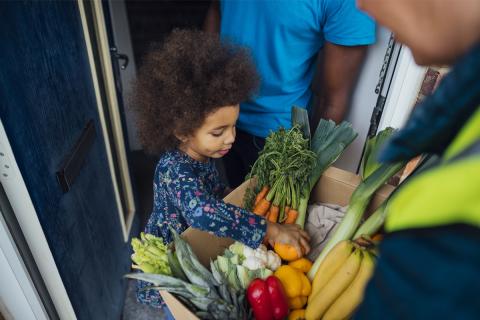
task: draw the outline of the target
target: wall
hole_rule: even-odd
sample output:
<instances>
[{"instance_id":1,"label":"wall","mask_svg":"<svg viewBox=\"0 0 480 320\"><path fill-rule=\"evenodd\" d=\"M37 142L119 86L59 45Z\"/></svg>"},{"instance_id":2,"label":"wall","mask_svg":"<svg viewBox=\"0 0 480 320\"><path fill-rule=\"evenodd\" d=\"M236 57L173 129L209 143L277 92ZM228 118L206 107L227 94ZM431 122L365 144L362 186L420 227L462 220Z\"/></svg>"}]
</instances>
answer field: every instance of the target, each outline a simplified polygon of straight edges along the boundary
<instances>
[{"instance_id":1,"label":"wall","mask_svg":"<svg viewBox=\"0 0 480 320\"><path fill-rule=\"evenodd\" d=\"M352 123L354 128L358 133L358 137L346 150L342 156L335 164L335 166L348 171L355 172L360 161L363 148L370 124L370 120L373 109L375 107L378 95L374 92L379 79L379 76L390 35L390 31L381 27L377 30L377 43L369 47L366 60L361 72L359 79L352 98L351 108L346 120Z\"/></svg>"}]
</instances>

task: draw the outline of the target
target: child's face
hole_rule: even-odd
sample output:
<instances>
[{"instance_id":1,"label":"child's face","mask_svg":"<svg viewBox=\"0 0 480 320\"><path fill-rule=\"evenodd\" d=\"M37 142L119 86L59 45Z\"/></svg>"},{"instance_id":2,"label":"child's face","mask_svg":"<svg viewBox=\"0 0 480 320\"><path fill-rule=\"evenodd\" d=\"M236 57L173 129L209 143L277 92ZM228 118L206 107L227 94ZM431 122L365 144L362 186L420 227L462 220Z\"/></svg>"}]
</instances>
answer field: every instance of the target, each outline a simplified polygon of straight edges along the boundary
<instances>
[{"instance_id":1,"label":"child's face","mask_svg":"<svg viewBox=\"0 0 480 320\"><path fill-rule=\"evenodd\" d=\"M205 161L209 158L220 158L227 154L231 148L234 141L236 133L235 126L239 113L239 105L235 105L233 106L229 106L221 107L209 115L208 115L203 124L194 134L186 138L180 146L180 149L186 153L191 157L199 161Z\"/></svg>"}]
</instances>

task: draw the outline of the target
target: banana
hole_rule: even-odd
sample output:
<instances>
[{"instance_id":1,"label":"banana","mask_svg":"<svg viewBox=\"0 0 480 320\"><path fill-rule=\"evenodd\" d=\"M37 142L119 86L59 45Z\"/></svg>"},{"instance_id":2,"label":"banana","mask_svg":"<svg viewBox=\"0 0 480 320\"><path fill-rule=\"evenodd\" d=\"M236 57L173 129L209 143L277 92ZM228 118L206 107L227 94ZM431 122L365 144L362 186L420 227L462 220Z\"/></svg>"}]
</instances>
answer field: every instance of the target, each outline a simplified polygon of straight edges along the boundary
<instances>
[{"instance_id":1,"label":"banana","mask_svg":"<svg viewBox=\"0 0 480 320\"><path fill-rule=\"evenodd\" d=\"M306 312L306 319L311 320L320 319L325 312L329 307L342 293L350 284L355 277L359 269L362 259L362 250L358 249L355 249L342 266L320 291L312 298L307 307Z\"/></svg>"},{"instance_id":2,"label":"banana","mask_svg":"<svg viewBox=\"0 0 480 320\"><path fill-rule=\"evenodd\" d=\"M347 240L339 242L336 246L334 246L331 250L320 265L317 271L313 280L312 287L312 291L309 297L309 302L325 285L334 275L337 270L343 265L348 258L352 252L354 248L353 242Z\"/></svg>"},{"instance_id":3,"label":"banana","mask_svg":"<svg viewBox=\"0 0 480 320\"><path fill-rule=\"evenodd\" d=\"M373 273L375 262L371 254L365 250L363 253L364 257L363 258L358 272L355 278L349 286L328 309L322 319L324 320L345 319L350 317L360 303L362 302L365 288Z\"/></svg>"}]
</instances>

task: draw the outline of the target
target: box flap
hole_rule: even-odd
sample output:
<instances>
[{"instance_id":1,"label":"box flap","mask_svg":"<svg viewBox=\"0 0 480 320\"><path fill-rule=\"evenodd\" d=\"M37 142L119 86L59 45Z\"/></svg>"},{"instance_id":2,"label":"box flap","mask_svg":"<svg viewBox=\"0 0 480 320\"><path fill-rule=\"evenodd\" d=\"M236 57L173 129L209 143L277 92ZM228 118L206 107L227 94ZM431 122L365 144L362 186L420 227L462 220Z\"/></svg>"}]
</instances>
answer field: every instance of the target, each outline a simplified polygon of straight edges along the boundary
<instances>
[{"instance_id":1,"label":"box flap","mask_svg":"<svg viewBox=\"0 0 480 320\"><path fill-rule=\"evenodd\" d=\"M348 205L350 198L356 187L361 183L361 177L350 172L333 167L326 170L312 191L310 198L310 202L320 202L337 204L343 206ZM367 210L367 215L379 206L390 194L396 187L386 184L385 184L375 194Z\"/></svg>"},{"instance_id":2,"label":"box flap","mask_svg":"<svg viewBox=\"0 0 480 320\"><path fill-rule=\"evenodd\" d=\"M197 229L193 228L189 228L182 233L182 237L188 242L191 247L193 251L197 256L198 260L205 266L209 269L210 263L210 259L214 260L218 255L222 255L224 251L227 247L235 241L229 238L221 238L207 232Z\"/></svg>"},{"instance_id":3,"label":"box flap","mask_svg":"<svg viewBox=\"0 0 480 320\"><path fill-rule=\"evenodd\" d=\"M180 320L198 320L199 318L194 314L179 301L173 295L166 291L160 291L160 294L163 299L167 305L174 318Z\"/></svg>"}]
</instances>

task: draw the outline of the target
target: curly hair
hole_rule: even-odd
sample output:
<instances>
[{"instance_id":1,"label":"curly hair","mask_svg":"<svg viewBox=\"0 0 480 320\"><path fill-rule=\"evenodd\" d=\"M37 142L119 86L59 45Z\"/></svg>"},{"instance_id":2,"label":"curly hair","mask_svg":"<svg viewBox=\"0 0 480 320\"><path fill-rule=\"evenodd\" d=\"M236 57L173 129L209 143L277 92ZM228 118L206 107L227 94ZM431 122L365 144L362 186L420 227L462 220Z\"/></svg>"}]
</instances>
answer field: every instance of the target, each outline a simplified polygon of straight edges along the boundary
<instances>
[{"instance_id":1,"label":"curly hair","mask_svg":"<svg viewBox=\"0 0 480 320\"><path fill-rule=\"evenodd\" d=\"M254 65L246 49L220 39L218 35L192 30L175 30L166 38L162 47L157 46L148 53L139 71L130 102L136 114L139 138L141 143L147 152L158 155L179 145L179 141L174 134L187 136L192 134L203 124L206 117L211 113L224 106L235 105L248 99L256 90L259 82L259 78Z\"/></svg>"}]
</instances>

